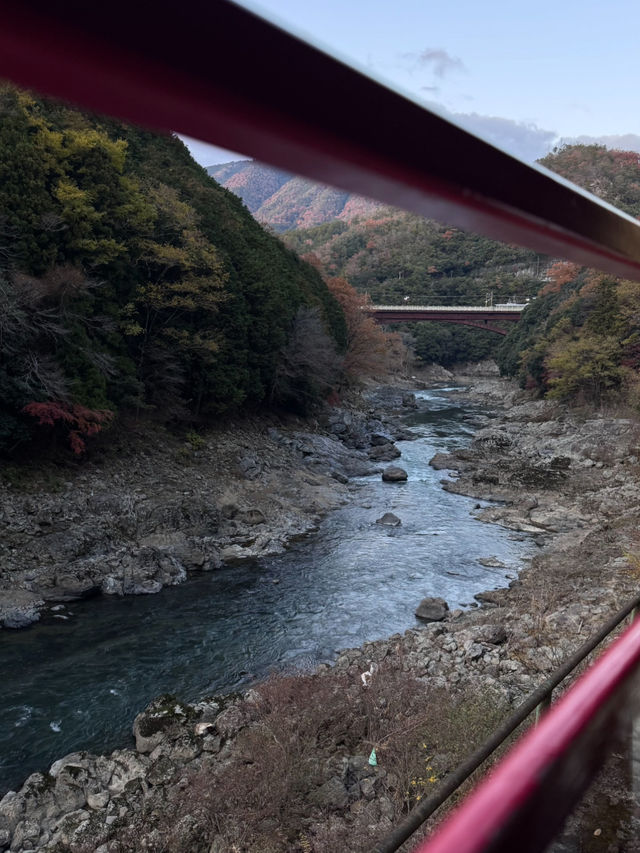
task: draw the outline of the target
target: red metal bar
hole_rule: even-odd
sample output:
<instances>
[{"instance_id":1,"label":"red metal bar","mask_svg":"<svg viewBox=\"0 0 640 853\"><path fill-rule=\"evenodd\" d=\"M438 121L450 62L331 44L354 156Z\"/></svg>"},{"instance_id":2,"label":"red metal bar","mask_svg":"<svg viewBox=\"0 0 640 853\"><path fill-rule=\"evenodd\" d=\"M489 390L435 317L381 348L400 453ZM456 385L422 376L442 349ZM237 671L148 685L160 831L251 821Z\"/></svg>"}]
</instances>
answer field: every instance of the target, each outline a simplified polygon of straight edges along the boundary
<instances>
[{"instance_id":1,"label":"red metal bar","mask_svg":"<svg viewBox=\"0 0 640 853\"><path fill-rule=\"evenodd\" d=\"M418 847L414 853L535 853L545 849L608 755L629 737L632 720L640 707L640 695L636 677L640 668L640 622L636 621L608 650L541 721L540 725L528 733L491 775L442 826L435 836Z\"/></svg>"},{"instance_id":2,"label":"red metal bar","mask_svg":"<svg viewBox=\"0 0 640 853\"><path fill-rule=\"evenodd\" d=\"M156 129L173 130L252 155L264 162L501 240L640 280L640 227L635 220L542 169L525 164L227 0L216 0L180 10L171 0L156 0L152 7L118 0L103 5L79 0L56 4L43 0L0 0L0 76L49 94Z\"/></svg>"}]
</instances>

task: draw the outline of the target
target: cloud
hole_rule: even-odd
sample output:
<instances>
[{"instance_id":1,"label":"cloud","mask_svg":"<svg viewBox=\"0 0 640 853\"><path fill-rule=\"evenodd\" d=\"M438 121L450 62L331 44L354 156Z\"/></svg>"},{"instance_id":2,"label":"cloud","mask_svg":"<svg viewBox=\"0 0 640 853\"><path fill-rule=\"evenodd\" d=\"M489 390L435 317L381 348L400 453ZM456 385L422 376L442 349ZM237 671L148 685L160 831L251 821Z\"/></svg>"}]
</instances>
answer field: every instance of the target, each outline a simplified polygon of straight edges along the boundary
<instances>
[{"instance_id":1,"label":"cloud","mask_svg":"<svg viewBox=\"0 0 640 853\"><path fill-rule=\"evenodd\" d=\"M450 119L471 132L491 143L528 162L536 160L546 155L557 141L557 133L540 127L534 123L516 121L499 117L483 115L476 113L453 113L449 111Z\"/></svg>"},{"instance_id":2,"label":"cloud","mask_svg":"<svg viewBox=\"0 0 640 853\"><path fill-rule=\"evenodd\" d=\"M424 100L424 105L449 121L460 126L486 141L526 162L533 162L549 153L559 141L558 134L554 131L542 128L532 122L521 122L496 116L485 115L473 112L455 112L437 101Z\"/></svg>"},{"instance_id":3,"label":"cloud","mask_svg":"<svg viewBox=\"0 0 640 853\"><path fill-rule=\"evenodd\" d=\"M441 48L428 48L416 54L412 54L412 58L414 58L420 66L425 66L430 68L436 77L442 79L451 72L459 71L466 72L467 70L464 64L459 58L451 56L447 51Z\"/></svg>"}]
</instances>

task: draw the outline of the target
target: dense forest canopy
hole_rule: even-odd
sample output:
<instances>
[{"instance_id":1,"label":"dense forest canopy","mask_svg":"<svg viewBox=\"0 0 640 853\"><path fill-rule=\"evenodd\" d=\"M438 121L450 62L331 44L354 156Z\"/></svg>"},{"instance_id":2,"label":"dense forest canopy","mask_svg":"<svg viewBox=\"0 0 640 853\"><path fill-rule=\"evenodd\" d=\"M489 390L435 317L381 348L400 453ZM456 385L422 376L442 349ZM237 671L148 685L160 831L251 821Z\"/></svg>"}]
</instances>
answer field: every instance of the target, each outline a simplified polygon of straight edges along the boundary
<instances>
[{"instance_id":1,"label":"dense forest canopy","mask_svg":"<svg viewBox=\"0 0 640 853\"><path fill-rule=\"evenodd\" d=\"M463 304L482 305L488 302L524 301L537 293L548 262L531 251L493 241L394 209L381 207L372 215L352 222L334 221L309 229L288 232L282 236L285 243L303 256L317 257L329 275L344 277L361 292L368 293L374 303L400 304L407 300L413 304ZM421 323L410 326L416 354L426 362L436 362L446 366L465 361L476 361L496 354L501 339L494 333L440 323Z\"/></svg>"},{"instance_id":2,"label":"dense forest canopy","mask_svg":"<svg viewBox=\"0 0 640 853\"><path fill-rule=\"evenodd\" d=\"M377 302L483 303L536 298L506 339L475 330L436 324L414 325L415 352L425 360L449 364L497 352L503 372L519 376L522 384L560 398L600 401L612 392L632 394L640 357L639 287L394 210L376 205L352 222L339 219L275 238L256 223L239 198L213 181L177 138L159 136L110 119L98 118L4 85L0 99L0 452L12 452L39 433L64 434L76 452L121 411L193 424L242 407L274 402L304 410L309 402L326 395L346 369L376 371L383 363L385 350L404 359L398 336L385 336L359 319L357 290ZM640 216L640 155L593 146L569 146L546 157L543 163L635 216ZM273 186L291 186L282 174Z\"/></svg>"},{"instance_id":3,"label":"dense forest canopy","mask_svg":"<svg viewBox=\"0 0 640 853\"><path fill-rule=\"evenodd\" d=\"M523 386L554 398L598 404L614 398L636 406L640 404L638 373L640 366L640 284L624 281L567 263L557 262L549 270L536 302L527 311L500 348L499 363L504 373L517 376ZM596 145L566 147L547 156L541 163L635 217L640 217L640 155L635 152L611 151Z\"/></svg>"},{"instance_id":4,"label":"dense forest canopy","mask_svg":"<svg viewBox=\"0 0 640 853\"><path fill-rule=\"evenodd\" d=\"M627 397L640 396L634 389L636 368L640 365L635 286L512 246L504 245L390 208L380 208L353 222L335 220L316 227L283 233L286 245L321 262L329 275L345 276L359 291L368 293L375 303L483 304L488 300L495 302L532 300L519 324L510 328L506 339L471 329L432 323L415 324L410 328L416 352L422 359L448 365L494 355L505 373L518 376L523 385L555 397L599 402L615 393ZM540 163L633 216L640 216L640 156L637 152L609 150L601 145L570 145L554 151Z\"/></svg>"},{"instance_id":5,"label":"dense forest canopy","mask_svg":"<svg viewBox=\"0 0 640 853\"><path fill-rule=\"evenodd\" d=\"M298 324L310 328L336 352L346 346L345 315L317 272L254 221L237 197L218 185L192 159L180 139L160 136L115 121L89 115L6 86L0 90L0 411L0 449L7 453L29 439L39 427L67 432L78 451L84 439L120 411L148 412L162 419L202 420L237 407L273 400L278 387L295 396L314 382L301 366L283 387L280 368Z\"/></svg>"}]
</instances>

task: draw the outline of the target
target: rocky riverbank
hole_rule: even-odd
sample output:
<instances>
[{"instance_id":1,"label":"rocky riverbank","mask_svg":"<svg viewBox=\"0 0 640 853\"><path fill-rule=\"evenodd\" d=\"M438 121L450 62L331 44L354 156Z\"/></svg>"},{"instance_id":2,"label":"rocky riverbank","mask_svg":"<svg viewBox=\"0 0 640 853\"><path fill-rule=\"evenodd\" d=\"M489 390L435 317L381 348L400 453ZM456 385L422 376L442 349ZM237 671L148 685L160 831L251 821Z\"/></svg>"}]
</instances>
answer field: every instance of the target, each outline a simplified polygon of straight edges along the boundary
<instances>
[{"instance_id":1,"label":"rocky riverbank","mask_svg":"<svg viewBox=\"0 0 640 853\"><path fill-rule=\"evenodd\" d=\"M155 701L134 723L135 747L99 757L77 752L54 763L48 773L34 773L19 792L7 794L0 805L0 849L117 853L124 851L314 851L366 850L445 775L509 711L637 591L638 569L625 555L640 549L635 533L640 504L640 430L632 418L584 416L543 402L524 401L514 389L500 380L483 378L474 390L505 413L476 435L470 448L433 459L433 465L459 474L445 478L444 488L483 499L497 499L502 505L478 511L480 521L506 526L517 536L534 533L540 551L510 588L478 594L481 608L443 613L444 619L341 654L335 665L309 675L273 678L244 695L186 705L171 696ZM629 802L616 765L563 839L564 850L638 850ZM318 472L316 462L295 469L331 480L331 472ZM342 435L343 416L327 426ZM329 493L339 496L341 483L334 476ZM313 432L315 442L332 441ZM315 449L303 458L321 458ZM363 449L362 464L372 464Z\"/></svg>"},{"instance_id":2,"label":"rocky riverbank","mask_svg":"<svg viewBox=\"0 0 640 853\"><path fill-rule=\"evenodd\" d=\"M149 594L183 582L190 573L213 571L226 563L278 554L291 543L313 532L324 514L348 500L348 478L378 472L383 464L400 455L393 441L410 437L392 414L414 404L411 394L379 388L361 408L330 408L320 422L268 419L246 420L206 435L189 434L182 442L167 433L134 433L108 449L97 448L81 467L47 468L46 473L10 467L0 479L0 515L4 532L0 546L0 626L20 629L43 617L65 619L64 603L95 595Z\"/></svg>"}]
</instances>

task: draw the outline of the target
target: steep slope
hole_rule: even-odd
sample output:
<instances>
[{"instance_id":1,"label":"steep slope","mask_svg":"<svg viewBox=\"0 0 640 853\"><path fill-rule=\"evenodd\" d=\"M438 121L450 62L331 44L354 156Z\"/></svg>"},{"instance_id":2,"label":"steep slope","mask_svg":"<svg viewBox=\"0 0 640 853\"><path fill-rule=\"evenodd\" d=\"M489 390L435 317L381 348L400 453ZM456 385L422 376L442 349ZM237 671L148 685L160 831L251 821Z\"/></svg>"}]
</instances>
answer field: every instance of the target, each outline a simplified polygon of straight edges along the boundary
<instances>
[{"instance_id":1,"label":"steep slope","mask_svg":"<svg viewBox=\"0 0 640 853\"><path fill-rule=\"evenodd\" d=\"M270 168L266 168L251 160L244 160L207 168L208 173L218 182L240 197L253 214L257 214L263 205L275 196L282 186L294 178L291 174ZM255 218L261 219L259 215Z\"/></svg>"},{"instance_id":2,"label":"steep slope","mask_svg":"<svg viewBox=\"0 0 640 853\"><path fill-rule=\"evenodd\" d=\"M369 214L380 207L378 203L366 198L315 183L249 160L208 167L207 172L217 181L240 197L258 220L277 231L285 231L295 228L306 228L336 219L349 220L357 216Z\"/></svg>"},{"instance_id":3,"label":"steep slope","mask_svg":"<svg viewBox=\"0 0 640 853\"><path fill-rule=\"evenodd\" d=\"M556 398L599 405L614 396L637 407L640 403L640 384L638 378L640 363L640 284L623 281L561 261L551 266L537 300L505 340L499 355L502 372L518 376L522 385ZM543 159L542 164L636 217L640 216L640 156L637 152L613 151L597 145L564 147Z\"/></svg>"},{"instance_id":4,"label":"steep slope","mask_svg":"<svg viewBox=\"0 0 640 853\"><path fill-rule=\"evenodd\" d=\"M302 255L315 255L330 275L344 277L360 291L369 293L374 302L392 304L408 301L414 304L484 304L486 299L496 302L523 301L537 292L547 263L533 252L501 244L390 208L379 208L369 216L349 222L335 221L313 228L288 232L282 235L287 245ZM478 360L495 354L500 342L496 334L443 323L418 323L409 327L417 356L428 362L434 361L447 365L469 360Z\"/></svg>"},{"instance_id":5,"label":"steep slope","mask_svg":"<svg viewBox=\"0 0 640 853\"><path fill-rule=\"evenodd\" d=\"M119 410L149 411L161 418L200 419L247 404L257 405L272 395L280 361L300 309L319 311L320 334L328 329L339 346L345 343L344 316L315 269L304 263L260 227L237 197L210 179L177 138L159 136L112 120L96 118L4 86L0 93L0 104L5 118L0 129L0 298L3 320L0 342L0 449L12 448L29 437L37 423L51 430L77 433L76 449L81 449L82 437L96 431L109 413Z\"/></svg>"}]
</instances>

